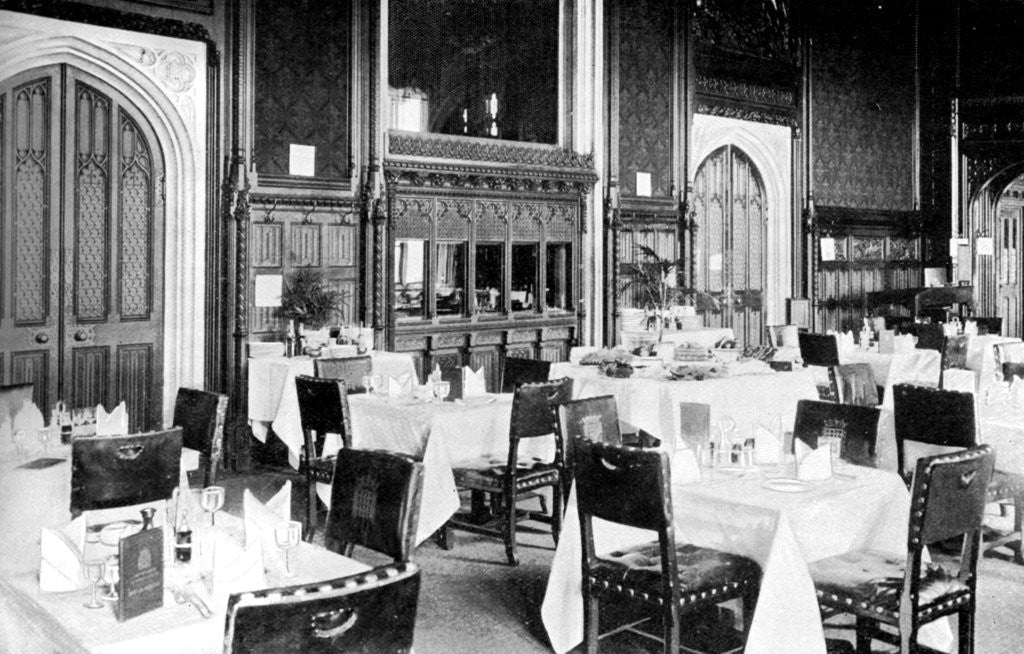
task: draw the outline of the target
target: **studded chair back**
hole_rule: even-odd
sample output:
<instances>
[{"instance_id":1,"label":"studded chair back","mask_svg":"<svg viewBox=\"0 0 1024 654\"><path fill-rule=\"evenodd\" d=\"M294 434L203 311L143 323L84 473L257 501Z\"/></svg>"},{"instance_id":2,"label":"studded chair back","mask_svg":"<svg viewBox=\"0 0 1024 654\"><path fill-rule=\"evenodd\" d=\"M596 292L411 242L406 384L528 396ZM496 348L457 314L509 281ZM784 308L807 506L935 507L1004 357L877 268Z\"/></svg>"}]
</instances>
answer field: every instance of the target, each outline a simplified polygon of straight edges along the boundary
<instances>
[{"instance_id":1,"label":"studded chair back","mask_svg":"<svg viewBox=\"0 0 1024 654\"><path fill-rule=\"evenodd\" d=\"M341 652L385 652L406 653L412 651L421 570L412 562L395 565L384 566L359 574L321 582L233 594L228 597L224 649L225 654L252 654L273 652L277 654L323 654Z\"/></svg>"},{"instance_id":2,"label":"studded chair back","mask_svg":"<svg viewBox=\"0 0 1024 654\"><path fill-rule=\"evenodd\" d=\"M182 428L176 427L166 430L125 435L75 438L72 442L71 513L75 517L86 511L128 506L170 498L179 481L182 441Z\"/></svg>"},{"instance_id":3,"label":"studded chair back","mask_svg":"<svg viewBox=\"0 0 1024 654\"><path fill-rule=\"evenodd\" d=\"M558 409L563 440L568 448L574 438L582 438L589 441L617 445L621 444L621 436L616 400L611 394L597 397L573 400L561 403Z\"/></svg>"},{"instance_id":4,"label":"studded chair back","mask_svg":"<svg viewBox=\"0 0 1024 654\"><path fill-rule=\"evenodd\" d=\"M667 453L657 450L646 450L609 446L577 438L573 445L576 449L574 468L577 491L577 507L580 517L593 517L625 525L657 532L660 538L669 538L672 510L669 464ZM676 561L669 561L673 567Z\"/></svg>"},{"instance_id":5,"label":"studded chair back","mask_svg":"<svg viewBox=\"0 0 1024 654\"><path fill-rule=\"evenodd\" d=\"M517 385L524 383L534 383L548 381L551 363L547 361L514 357L505 357L502 370L501 393L513 393Z\"/></svg>"},{"instance_id":6,"label":"studded chair back","mask_svg":"<svg viewBox=\"0 0 1024 654\"><path fill-rule=\"evenodd\" d=\"M879 402L878 390L873 370L868 363L856 363L854 364L843 364L835 367L835 371L840 399L843 404L847 404L863 406L877 406Z\"/></svg>"},{"instance_id":7,"label":"studded chair back","mask_svg":"<svg viewBox=\"0 0 1024 654\"><path fill-rule=\"evenodd\" d=\"M322 359L314 359L315 377L335 379L345 381L347 393L363 393L367 391L363 381L364 377L372 375L372 356L359 356L353 357Z\"/></svg>"},{"instance_id":8,"label":"studded chair back","mask_svg":"<svg viewBox=\"0 0 1024 654\"><path fill-rule=\"evenodd\" d=\"M931 349L941 352L945 336L943 325L940 323L924 323L920 324L915 324L913 332L917 338L916 349Z\"/></svg>"},{"instance_id":9,"label":"studded chair back","mask_svg":"<svg viewBox=\"0 0 1024 654\"><path fill-rule=\"evenodd\" d=\"M907 478L915 467L908 457L908 449L920 455L935 454L972 447L976 444L975 404L973 395L969 393L905 384L896 384L893 388L895 434L897 449L897 464L900 474Z\"/></svg>"},{"instance_id":10,"label":"studded chair back","mask_svg":"<svg viewBox=\"0 0 1024 654\"><path fill-rule=\"evenodd\" d=\"M834 335L807 333L800 332L798 336L801 357L805 365L832 367L840 365L838 350L838 342Z\"/></svg>"},{"instance_id":11,"label":"studded chair back","mask_svg":"<svg viewBox=\"0 0 1024 654\"><path fill-rule=\"evenodd\" d=\"M880 413L879 408L808 400L800 400L797 405L797 409L794 427L794 443L798 439L813 448L818 447L819 437L835 437L840 439L840 458L854 464L875 468L877 461L876 447L878 422Z\"/></svg>"},{"instance_id":12,"label":"studded chair back","mask_svg":"<svg viewBox=\"0 0 1024 654\"><path fill-rule=\"evenodd\" d=\"M970 336L964 335L958 335L954 336L944 336L941 354L941 370L954 369L967 369L968 341Z\"/></svg>"},{"instance_id":13,"label":"studded chair back","mask_svg":"<svg viewBox=\"0 0 1024 654\"><path fill-rule=\"evenodd\" d=\"M172 425L182 427L182 438L183 446L200 452L201 459L205 464L203 486L214 484L223 453L224 427L228 401L228 395L188 388L179 388L176 398Z\"/></svg>"},{"instance_id":14,"label":"studded chair back","mask_svg":"<svg viewBox=\"0 0 1024 654\"><path fill-rule=\"evenodd\" d=\"M328 549L350 556L354 545L365 547L389 556L398 561L407 561L414 551L423 481L423 464L406 455L383 451L349 449L339 450L336 460L330 507L325 530L325 539Z\"/></svg>"},{"instance_id":15,"label":"studded chair back","mask_svg":"<svg viewBox=\"0 0 1024 654\"><path fill-rule=\"evenodd\" d=\"M346 385L343 380L297 375L295 379L303 438L303 448L301 466L306 482L306 523L305 538L311 541L318 524L317 514L318 500L316 493L316 483L332 483L334 476L334 453L319 453L326 433L340 434L344 450L352 447L352 433Z\"/></svg>"},{"instance_id":16,"label":"studded chair back","mask_svg":"<svg viewBox=\"0 0 1024 654\"><path fill-rule=\"evenodd\" d=\"M1011 381L1012 383L1014 377L1024 378L1024 363L1006 362L1002 364L1002 373L1004 381Z\"/></svg>"},{"instance_id":17,"label":"studded chair back","mask_svg":"<svg viewBox=\"0 0 1024 654\"><path fill-rule=\"evenodd\" d=\"M979 335L1001 335L1002 331L1002 317L974 317L969 319L972 320L977 324Z\"/></svg>"}]
</instances>

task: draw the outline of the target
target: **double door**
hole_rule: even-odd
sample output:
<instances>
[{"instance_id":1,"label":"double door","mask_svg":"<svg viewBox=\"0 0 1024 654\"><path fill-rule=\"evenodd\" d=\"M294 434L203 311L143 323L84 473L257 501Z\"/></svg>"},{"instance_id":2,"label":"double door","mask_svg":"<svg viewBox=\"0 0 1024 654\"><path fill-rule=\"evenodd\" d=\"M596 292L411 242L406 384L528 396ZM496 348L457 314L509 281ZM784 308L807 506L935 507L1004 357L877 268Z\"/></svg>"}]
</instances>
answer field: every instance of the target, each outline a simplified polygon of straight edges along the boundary
<instances>
[{"instance_id":1,"label":"double door","mask_svg":"<svg viewBox=\"0 0 1024 654\"><path fill-rule=\"evenodd\" d=\"M33 382L35 401L46 414L58 399L73 408L127 402L132 431L159 426L161 411L163 303L162 298L163 202L163 154L146 120L110 85L71 66L57 65L25 72L0 82L0 220L0 383Z\"/></svg>"}]
</instances>

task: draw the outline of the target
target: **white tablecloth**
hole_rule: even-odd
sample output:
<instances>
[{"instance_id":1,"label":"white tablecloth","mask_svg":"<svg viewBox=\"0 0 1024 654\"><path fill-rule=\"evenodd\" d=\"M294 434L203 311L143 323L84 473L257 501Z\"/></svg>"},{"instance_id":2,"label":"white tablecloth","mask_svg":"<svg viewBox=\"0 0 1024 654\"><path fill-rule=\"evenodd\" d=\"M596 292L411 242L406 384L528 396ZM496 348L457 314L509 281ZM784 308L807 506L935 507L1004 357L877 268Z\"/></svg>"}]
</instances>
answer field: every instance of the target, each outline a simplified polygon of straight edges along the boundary
<instances>
[{"instance_id":1,"label":"white tablecloth","mask_svg":"<svg viewBox=\"0 0 1024 654\"><path fill-rule=\"evenodd\" d=\"M610 378L600 374L596 366L581 366L564 363L554 363L549 374L552 379L568 376L574 378L574 397L583 398L610 394L615 396L620 419L657 436L669 447L680 432L680 401L710 404L712 426L727 416L732 417L741 431L752 430L759 419L767 421L770 416L781 416L781 425L790 430L794 422L797 402L801 399L817 399L818 395L812 374L808 369L753 375L742 375L693 381L668 379L655 371L653 377L635 375L625 379Z\"/></svg>"},{"instance_id":2,"label":"white tablecloth","mask_svg":"<svg viewBox=\"0 0 1024 654\"><path fill-rule=\"evenodd\" d=\"M857 479L832 479L805 493L780 493L763 488L761 476L755 471L740 479L717 480L673 487L673 508L677 543L688 542L751 557L760 564L764 575L745 650L746 654L820 654L826 651L820 615L807 563L860 548L870 548L896 555L906 555L909 494L900 478L891 473L848 465L844 471ZM542 608L542 620L556 653L566 652L582 641L581 544L574 488L570 497ZM598 520L594 522L597 553L654 539L653 533L623 527ZM952 636L945 620L923 629L921 640L948 649Z\"/></svg>"},{"instance_id":3,"label":"white tablecloth","mask_svg":"<svg viewBox=\"0 0 1024 654\"><path fill-rule=\"evenodd\" d=\"M264 443L270 428L287 445L291 466L298 468L303 441L296 389L294 379L297 374L314 375L314 363L312 357L273 357L249 359L248 386L248 417L254 436ZM397 378L409 373L416 380L416 372L413 360L410 354L377 351L372 351L373 374Z\"/></svg>"},{"instance_id":4,"label":"white tablecloth","mask_svg":"<svg viewBox=\"0 0 1024 654\"><path fill-rule=\"evenodd\" d=\"M223 651L227 595L220 595L222 602L210 602L213 617L203 619L194 608L184 604L176 604L168 592L163 607L123 622L118 622L110 606L100 609L87 609L82 606L89 598L90 590L61 593L40 592L36 573L39 563L38 550L31 561L33 570L0 575L0 652L46 652L106 654L162 653L218 654ZM290 554L295 577L285 577L267 573L267 586L272 587L321 581L358 573L370 569L367 565L301 541ZM224 529L236 542L241 543L242 519L222 513L217 518L218 529ZM7 523L0 523L0 528L8 528Z\"/></svg>"},{"instance_id":5,"label":"white tablecloth","mask_svg":"<svg viewBox=\"0 0 1024 654\"><path fill-rule=\"evenodd\" d=\"M349 398L352 417L353 447L364 449L382 449L409 454L422 459L424 467L424 484L417 533L417 544L427 538L445 523L458 509L460 503L452 470L453 466L483 458L506 463L508 454L512 394L491 395L496 401L486 403L474 398L465 401L411 404L369 395L354 395ZM550 438L522 440L520 447L520 456L553 459L554 441ZM329 500L329 486L320 484L317 492L326 504Z\"/></svg>"}]
</instances>

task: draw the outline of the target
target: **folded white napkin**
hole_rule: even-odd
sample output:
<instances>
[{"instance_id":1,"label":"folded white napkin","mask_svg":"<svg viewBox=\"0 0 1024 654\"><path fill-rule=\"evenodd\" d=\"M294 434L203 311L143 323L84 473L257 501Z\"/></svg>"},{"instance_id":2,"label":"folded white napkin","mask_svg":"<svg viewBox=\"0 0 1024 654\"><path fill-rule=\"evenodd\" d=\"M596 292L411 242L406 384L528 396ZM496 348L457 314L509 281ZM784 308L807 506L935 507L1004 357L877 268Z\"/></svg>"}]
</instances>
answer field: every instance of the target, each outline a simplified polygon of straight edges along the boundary
<instances>
[{"instance_id":1,"label":"folded white napkin","mask_svg":"<svg viewBox=\"0 0 1024 654\"><path fill-rule=\"evenodd\" d=\"M307 329L303 331L303 336L305 340L305 345L309 347L321 347L328 344L330 340L330 327L326 327L319 330L311 330Z\"/></svg>"},{"instance_id":2,"label":"folded white napkin","mask_svg":"<svg viewBox=\"0 0 1024 654\"><path fill-rule=\"evenodd\" d=\"M387 387L387 396L393 398L413 396L413 380L411 374L407 373L402 375L397 379L392 376L388 376Z\"/></svg>"},{"instance_id":3,"label":"folded white napkin","mask_svg":"<svg viewBox=\"0 0 1024 654\"><path fill-rule=\"evenodd\" d=\"M13 408L11 412L12 418L12 431L24 430L27 435L34 439L38 429L43 428L45 423L43 415L37 406L32 401L27 399L20 407Z\"/></svg>"},{"instance_id":4,"label":"folded white napkin","mask_svg":"<svg viewBox=\"0 0 1024 654\"><path fill-rule=\"evenodd\" d=\"M760 465L767 464L776 464L780 462L782 458L782 444L781 439L774 434L770 430L759 424L756 429L755 434L755 462Z\"/></svg>"},{"instance_id":5,"label":"folded white napkin","mask_svg":"<svg viewBox=\"0 0 1024 654\"><path fill-rule=\"evenodd\" d=\"M686 484L700 481L701 475L699 463L695 451L687 446L676 450L672 455L670 460L671 474L671 480L673 484Z\"/></svg>"},{"instance_id":6,"label":"folded white napkin","mask_svg":"<svg viewBox=\"0 0 1024 654\"><path fill-rule=\"evenodd\" d=\"M126 404L123 400L114 410L108 413L102 404L97 405L96 410L96 436L109 436L124 435L128 434L128 425L129 423Z\"/></svg>"},{"instance_id":7,"label":"folded white napkin","mask_svg":"<svg viewBox=\"0 0 1024 654\"><path fill-rule=\"evenodd\" d=\"M260 546L264 570L269 573L285 573L285 565L283 553L276 545L274 531L277 525L291 519L291 482L287 481L277 493L264 505L247 488L243 495L243 503L246 549L258 542Z\"/></svg>"},{"instance_id":8,"label":"folded white napkin","mask_svg":"<svg viewBox=\"0 0 1024 654\"><path fill-rule=\"evenodd\" d=\"M360 328L358 334L357 339L358 347L361 352L372 352L374 348L374 333L372 328Z\"/></svg>"},{"instance_id":9,"label":"folded white napkin","mask_svg":"<svg viewBox=\"0 0 1024 654\"><path fill-rule=\"evenodd\" d=\"M903 335L898 335L894 337L894 353L910 353L914 351L916 346L916 338L911 334L907 334Z\"/></svg>"},{"instance_id":10,"label":"folded white napkin","mask_svg":"<svg viewBox=\"0 0 1024 654\"><path fill-rule=\"evenodd\" d=\"M817 449L812 449L801 440L797 439L795 444L796 448L797 470L797 478L806 481L818 481L830 479L832 475L831 448L826 444L822 444Z\"/></svg>"},{"instance_id":11,"label":"folded white napkin","mask_svg":"<svg viewBox=\"0 0 1024 654\"><path fill-rule=\"evenodd\" d=\"M41 532L41 553L39 579L40 589L45 592L66 592L86 587L88 583L82 572L82 555L85 539L85 516L79 516L62 529L58 530L42 527Z\"/></svg>"},{"instance_id":12,"label":"folded white napkin","mask_svg":"<svg viewBox=\"0 0 1024 654\"><path fill-rule=\"evenodd\" d=\"M437 382L443 381L442 372L440 368L439 364L435 364L433 371L428 375L428 381L432 383Z\"/></svg>"},{"instance_id":13,"label":"folded white napkin","mask_svg":"<svg viewBox=\"0 0 1024 654\"><path fill-rule=\"evenodd\" d=\"M978 327L976 321L972 320L967 320L964 325L963 334L969 336L978 336Z\"/></svg>"},{"instance_id":14,"label":"folded white napkin","mask_svg":"<svg viewBox=\"0 0 1024 654\"><path fill-rule=\"evenodd\" d=\"M462 394L464 398L474 396L486 395L487 391L485 375L485 370L481 368L475 371L470 366L464 366L463 371L463 379Z\"/></svg>"},{"instance_id":15,"label":"folded white napkin","mask_svg":"<svg viewBox=\"0 0 1024 654\"><path fill-rule=\"evenodd\" d=\"M262 540L258 539L250 545L241 548L228 534L221 531L215 531L214 587L218 594L227 594L266 588L262 551Z\"/></svg>"},{"instance_id":16,"label":"folded white napkin","mask_svg":"<svg viewBox=\"0 0 1024 654\"><path fill-rule=\"evenodd\" d=\"M855 339L854 335L852 331L846 331L838 336L838 346L840 351L849 351L856 348Z\"/></svg>"}]
</instances>

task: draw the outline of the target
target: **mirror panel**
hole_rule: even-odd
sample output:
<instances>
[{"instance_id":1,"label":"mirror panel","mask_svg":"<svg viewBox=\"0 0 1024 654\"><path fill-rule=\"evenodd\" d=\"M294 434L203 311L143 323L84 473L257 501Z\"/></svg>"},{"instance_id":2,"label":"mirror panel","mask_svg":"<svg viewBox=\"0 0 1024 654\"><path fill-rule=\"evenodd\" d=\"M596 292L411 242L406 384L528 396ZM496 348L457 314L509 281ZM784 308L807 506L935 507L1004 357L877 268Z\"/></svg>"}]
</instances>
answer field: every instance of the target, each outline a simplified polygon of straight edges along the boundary
<instances>
[{"instance_id":1,"label":"mirror panel","mask_svg":"<svg viewBox=\"0 0 1024 654\"><path fill-rule=\"evenodd\" d=\"M435 282L436 314L440 316L445 315L462 315L465 311L464 287L466 275L466 258L467 244L463 242L442 242L437 244L437 261L435 271Z\"/></svg>"},{"instance_id":2,"label":"mirror panel","mask_svg":"<svg viewBox=\"0 0 1024 654\"><path fill-rule=\"evenodd\" d=\"M475 292L476 300L475 309L476 313L486 314L500 313L504 311L504 297L503 293L505 272L504 251L504 245L500 243L477 243L476 248L475 275Z\"/></svg>"},{"instance_id":3,"label":"mirror panel","mask_svg":"<svg viewBox=\"0 0 1024 654\"><path fill-rule=\"evenodd\" d=\"M546 247L546 308L551 309L569 311L573 309L572 286L572 252L570 243L548 243Z\"/></svg>"},{"instance_id":4,"label":"mirror panel","mask_svg":"<svg viewBox=\"0 0 1024 654\"><path fill-rule=\"evenodd\" d=\"M394 262L394 293L395 311L398 318L407 318L411 317L422 318L424 314L424 283L427 263L426 254L426 240L412 239L399 239L395 241Z\"/></svg>"}]
</instances>

